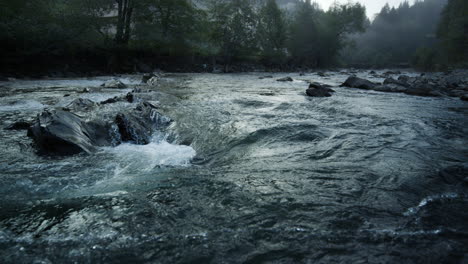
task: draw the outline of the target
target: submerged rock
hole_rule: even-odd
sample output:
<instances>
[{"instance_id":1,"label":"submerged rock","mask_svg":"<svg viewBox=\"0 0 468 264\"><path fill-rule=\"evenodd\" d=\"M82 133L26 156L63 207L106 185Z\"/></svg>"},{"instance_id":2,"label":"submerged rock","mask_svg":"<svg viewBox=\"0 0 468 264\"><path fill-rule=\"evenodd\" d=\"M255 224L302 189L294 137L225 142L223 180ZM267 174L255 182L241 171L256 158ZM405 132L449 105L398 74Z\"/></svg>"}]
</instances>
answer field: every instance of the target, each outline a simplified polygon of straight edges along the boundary
<instances>
[{"instance_id":1,"label":"submerged rock","mask_svg":"<svg viewBox=\"0 0 468 264\"><path fill-rule=\"evenodd\" d=\"M292 78L288 76L289 77L286 77L282 78L276 80L279 82L291 82L294 80Z\"/></svg>"},{"instance_id":2,"label":"submerged rock","mask_svg":"<svg viewBox=\"0 0 468 264\"><path fill-rule=\"evenodd\" d=\"M119 80L115 79L112 79L102 84L101 86L107 88L120 88L118 89L126 88L126 85Z\"/></svg>"},{"instance_id":3,"label":"submerged rock","mask_svg":"<svg viewBox=\"0 0 468 264\"><path fill-rule=\"evenodd\" d=\"M12 124L4 128L7 130L26 130L31 126L31 122L26 121L22 120L15 122Z\"/></svg>"},{"instance_id":4,"label":"submerged rock","mask_svg":"<svg viewBox=\"0 0 468 264\"><path fill-rule=\"evenodd\" d=\"M351 76L340 86L343 87L347 87L364 89L371 90L377 86L378 85L374 83L365 79L359 78L360 77Z\"/></svg>"},{"instance_id":5,"label":"submerged rock","mask_svg":"<svg viewBox=\"0 0 468 264\"><path fill-rule=\"evenodd\" d=\"M28 131L28 136L32 138L40 151L46 154L71 155L83 152L88 153L94 152L97 146L101 146L110 145L110 138L108 135L108 126L104 124L94 123L85 123L80 117L73 113L60 110L54 110L50 111L46 110L39 115Z\"/></svg>"}]
</instances>

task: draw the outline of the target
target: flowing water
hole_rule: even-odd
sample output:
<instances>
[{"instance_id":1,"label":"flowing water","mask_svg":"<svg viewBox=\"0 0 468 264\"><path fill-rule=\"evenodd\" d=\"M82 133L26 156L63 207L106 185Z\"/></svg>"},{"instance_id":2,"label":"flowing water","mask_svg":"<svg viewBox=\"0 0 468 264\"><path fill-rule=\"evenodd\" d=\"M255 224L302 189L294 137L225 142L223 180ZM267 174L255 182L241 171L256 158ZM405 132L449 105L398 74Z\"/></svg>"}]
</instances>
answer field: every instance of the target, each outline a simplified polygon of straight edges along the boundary
<instances>
[{"instance_id":1,"label":"flowing water","mask_svg":"<svg viewBox=\"0 0 468 264\"><path fill-rule=\"evenodd\" d=\"M468 263L468 103L455 98L431 98L336 87L336 94L330 98L310 98L305 96L306 79L337 86L347 78L347 74L330 72L328 76L288 74L296 81L285 84L274 80L287 74L275 74L273 79L259 79L263 74L170 74L158 88L152 101L160 107L160 111L175 120L167 133L155 133L152 144L142 146L129 144L103 148L93 154L59 158L37 155L25 131L0 130L0 257L2 263L316 263ZM75 98L82 97L98 101L126 93L132 89L97 89L108 77L88 79L0 82L0 128L20 119L31 119L43 109L65 105ZM96 114L112 115L121 109L135 107L128 103L117 103L100 108ZM136 76L121 79L131 86L139 83ZM84 87L91 87L91 93L78 94ZM380 82L363 71L360 76Z\"/></svg>"}]
</instances>

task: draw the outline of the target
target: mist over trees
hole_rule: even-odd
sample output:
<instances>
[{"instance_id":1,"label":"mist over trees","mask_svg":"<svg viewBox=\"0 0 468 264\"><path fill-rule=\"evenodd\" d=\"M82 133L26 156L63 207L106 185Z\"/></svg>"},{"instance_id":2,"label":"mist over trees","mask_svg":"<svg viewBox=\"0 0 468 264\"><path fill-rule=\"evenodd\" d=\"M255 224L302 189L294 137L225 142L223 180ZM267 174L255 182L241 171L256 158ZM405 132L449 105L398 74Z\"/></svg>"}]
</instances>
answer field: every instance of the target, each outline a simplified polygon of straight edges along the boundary
<instances>
[{"instance_id":1,"label":"mist over trees","mask_svg":"<svg viewBox=\"0 0 468 264\"><path fill-rule=\"evenodd\" d=\"M467 61L466 53L468 48L467 38L468 32L468 19L467 1L461 0L420 0L411 5L407 2L402 3L396 8L391 8L388 4L378 13L373 21L369 21L364 34L357 34L352 37L353 45L344 50L341 59L349 65L370 67L403 66L411 65L421 69L430 70L442 69L448 65L459 64Z\"/></svg>"},{"instance_id":2,"label":"mist over trees","mask_svg":"<svg viewBox=\"0 0 468 264\"><path fill-rule=\"evenodd\" d=\"M0 36L2 50L0 70L6 71L18 68L35 70L54 65L61 68L75 65L107 71L146 71L149 67L174 66L195 69L193 65L205 65L200 70L215 64L228 65L239 63L253 63L283 69L302 67L325 67L346 64L350 65L383 66L412 62L416 64L457 63L466 61L466 0L450 0L446 8L446 0L431 0L419 1L411 6L406 2L397 8L384 7L371 23L365 16L365 7L358 3L334 4L327 12L309 0L84 0L0 0ZM440 23L440 13L444 10Z\"/></svg>"}]
</instances>

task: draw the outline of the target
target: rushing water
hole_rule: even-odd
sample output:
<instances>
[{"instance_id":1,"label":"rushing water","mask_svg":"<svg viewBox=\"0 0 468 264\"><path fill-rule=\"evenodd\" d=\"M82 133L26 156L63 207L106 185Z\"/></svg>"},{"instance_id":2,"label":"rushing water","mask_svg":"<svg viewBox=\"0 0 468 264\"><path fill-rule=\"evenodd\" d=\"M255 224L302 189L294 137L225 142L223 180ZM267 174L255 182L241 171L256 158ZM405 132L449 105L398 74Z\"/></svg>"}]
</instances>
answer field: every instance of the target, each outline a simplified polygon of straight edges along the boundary
<instances>
[{"instance_id":1,"label":"rushing water","mask_svg":"<svg viewBox=\"0 0 468 264\"><path fill-rule=\"evenodd\" d=\"M468 263L468 103L452 98L432 98L341 88L330 98L310 98L305 96L306 79L338 86L348 75L330 71L329 76L288 74L296 81L289 83L275 82L276 78L287 74L276 74L274 79L258 79L264 74L191 74L170 76L157 90L155 101L163 113L176 120L167 134L157 133L152 143L144 146L126 144L116 147L101 148L96 154L57 158L37 156L25 131L0 130L0 257L2 263L90 263L105 262L128 263L143 262L152 263ZM20 119L31 119L44 108L63 106L79 96L99 101L130 91L97 88L106 77L87 80L19 81L0 84L0 128ZM99 112L110 116L120 109L132 107L128 102L104 106ZM131 86L138 82L135 76L122 79ZM78 94L85 87L91 87L91 93ZM373 79L363 72L360 76Z\"/></svg>"}]
</instances>

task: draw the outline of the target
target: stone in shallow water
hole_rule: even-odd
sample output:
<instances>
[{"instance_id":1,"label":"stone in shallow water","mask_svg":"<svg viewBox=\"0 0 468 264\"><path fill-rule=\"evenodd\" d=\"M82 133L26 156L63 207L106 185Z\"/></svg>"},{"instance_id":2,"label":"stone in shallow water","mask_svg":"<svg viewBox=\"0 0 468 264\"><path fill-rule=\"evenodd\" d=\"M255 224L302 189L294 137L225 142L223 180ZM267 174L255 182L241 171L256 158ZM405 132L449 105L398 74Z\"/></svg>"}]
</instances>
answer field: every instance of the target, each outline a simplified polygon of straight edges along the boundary
<instances>
[{"instance_id":1,"label":"stone in shallow water","mask_svg":"<svg viewBox=\"0 0 468 264\"><path fill-rule=\"evenodd\" d=\"M343 87L347 87L365 89L371 90L373 89L378 85L368 80L353 76L351 76L340 86Z\"/></svg>"},{"instance_id":2,"label":"stone in shallow water","mask_svg":"<svg viewBox=\"0 0 468 264\"><path fill-rule=\"evenodd\" d=\"M117 88L121 89L122 88L126 88L126 85L119 80L115 79L113 79L106 82L101 85L102 86L106 88Z\"/></svg>"},{"instance_id":3,"label":"stone in shallow water","mask_svg":"<svg viewBox=\"0 0 468 264\"><path fill-rule=\"evenodd\" d=\"M290 77L285 77L283 78L277 79L277 81L282 82L291 82L294 80Z\"/></svg>"},{"instance_id":4,"label":"stone in shallow water","mask_svg":"<svg viewBox=\"0 0 468 264\"><path fill-rule=\"evenodd\" d=\"M71 155L83 152L90 153L95 151L96 146L105 145L110 145L110 138L108 139L107 127L105 124L91 123L86 123L78 116L70 112L59 110L46 110L39 115L28 131L28 135L34 140L39 150L45 154Z\"/></svg>"}]
</instances>

